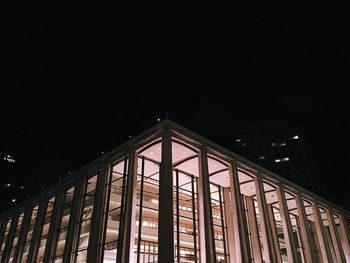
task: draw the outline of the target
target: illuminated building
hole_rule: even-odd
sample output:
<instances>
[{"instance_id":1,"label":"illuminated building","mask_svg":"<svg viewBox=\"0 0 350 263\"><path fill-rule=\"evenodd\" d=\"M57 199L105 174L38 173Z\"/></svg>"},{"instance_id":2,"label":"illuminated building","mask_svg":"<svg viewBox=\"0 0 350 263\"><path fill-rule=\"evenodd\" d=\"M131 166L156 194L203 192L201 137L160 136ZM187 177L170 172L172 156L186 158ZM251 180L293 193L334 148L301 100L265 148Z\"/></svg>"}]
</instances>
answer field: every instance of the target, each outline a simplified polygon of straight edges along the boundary
<instances>
[{"instance_id":1,"label":"illuminated building","mask_svg":"<svg viewBox=\"0 0 350 263\"><path fill-rule=\"evenodd\" d=\"M319 197L314 194L170 121L166 120L110 152L66 178L1 215L1 262L183 262L350 262L349 228L347 224L350 216L349 212Z\"/></svg>"}]
</instances>

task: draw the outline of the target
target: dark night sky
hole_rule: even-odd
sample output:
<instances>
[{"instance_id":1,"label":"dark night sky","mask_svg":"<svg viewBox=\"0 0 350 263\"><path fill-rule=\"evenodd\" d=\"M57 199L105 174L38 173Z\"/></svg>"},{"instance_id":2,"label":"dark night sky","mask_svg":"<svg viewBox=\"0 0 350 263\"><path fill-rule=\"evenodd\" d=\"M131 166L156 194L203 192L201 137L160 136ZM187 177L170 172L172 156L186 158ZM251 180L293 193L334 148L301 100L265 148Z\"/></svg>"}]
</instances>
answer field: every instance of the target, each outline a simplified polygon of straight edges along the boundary
<instances>
[{"instance_id":1,"label":"dark night sky","mask_svg":"<svg viewBox=\"0 0 350 263\"><path fill-rule=\"evenodd\" d=\"M305 127L321 162L328 188L327 198L349 209L349 184L350 142L348 98L344 91L350 86L348 78L350 56L348 22L343 2L338 1L334 6L318 3L305 2L293 4L240 2L226 6L188 6L179 2L173 7L155 3L130 3L124 5L101 2L97 4L61 2L49 3L8 3L4 18L2 59L1 130L2 140L11 141L23 173L23 180L30 181L36 178L34 170L46 163L53 168L57 162L68 170L78 168L99 156L101 152L110 150L127 140L129 135L139 133L155 124L158 117L164 118L166 111L172 120L230 149L233 144L233 134L236 126L247 123L281 118Z\"/></svg>"}]
</instances>

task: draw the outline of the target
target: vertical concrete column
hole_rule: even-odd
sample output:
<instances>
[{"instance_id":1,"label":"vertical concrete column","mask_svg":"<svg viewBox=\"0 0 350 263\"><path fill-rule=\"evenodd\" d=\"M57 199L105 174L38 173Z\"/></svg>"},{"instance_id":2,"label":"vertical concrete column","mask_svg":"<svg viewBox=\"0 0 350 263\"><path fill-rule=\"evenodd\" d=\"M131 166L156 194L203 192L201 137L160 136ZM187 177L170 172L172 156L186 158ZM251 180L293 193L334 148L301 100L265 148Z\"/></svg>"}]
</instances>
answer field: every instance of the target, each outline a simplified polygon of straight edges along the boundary
<instances>
[{"instance_id":1,"label":"vertical concrete column","mask_svg":"<svg viewBox=\"0 0 350 263\"><path fill-rule=\"evenodd\" d=\"M15 213L13 218L11 222L10 228L8 234L6 243L4 249L3 256L1 260L1 263L6 263L9 261L10 257L11 250L15 236L15 234L19 218L20 214L21 213Z\"/></svg>"},{"instance_id":2,"label":"vertical concrete column","mask_svg":"<svg viewBox=\"0 0 350 263\"><path fill-rule=\"evenodd\" d=\"M46 263L52 262L52 258L54 254L55 251L58 232L59 225L60 223L61 211L65 193L64 190L60 189L58 194L57 194L55 198L55 202L51 217L49 229L46 243L44 255L43 262L48 262Z\"/></svg>"},{"instance_id":3,"label":"vertical concrete column","mask_svg":"<svg viewBox=\"0 0 350 263\"><path fill-rule=\"evenodd\" d=\"M263 182L260 174L257 174L255 181L256 194L257 198L260 218L261 230L262 230L263 244L265 260L267 262L273 263L278 262L277 257L275 253L274 243L273 241L271 227L271 223L269 219L265 193L263 185Z\"/></svg>"},{"instance_id":4,"label":"vertical concrete column","mask_svg":"<svg viewBox=\"0 0 350 263\"><path fill-rule=\"evenodd\" d=\"M334 249L337 262L341 263L346 262L344 254L342 248L340 238L338 234L334 220L333 214L330 208L326 208L326 212L328 220L330 233Z\"/></svg>"},{"instance_id":5,"label":"vertical concrete column","mask_svg":"<svg viewBox=\"0 0 350 263\"><path fill-rule=\"evenodd\" d=\"M14 255L13 263L21 263L21 260L25 243L29 226L30 224L31 216L33 207L32 206L28 206L25 211L24 217L23 219L21 228L17 243L16 249Z\"/></svg>"},{"instance_id":6,"label":"vertical concrete column","mask_svg":"<svg viewBox=\"0 0 350 263\"><path fill-rule=\"evenodd\" d=\"M198 236L199 250L199 254L200 262L206 262L206 256L205 237L205 233L204 216L204 212L203 197L203 193L201 189L201 181L200 176L196 182L197 195L198 213Z\"/></svg>"},{"instance_id":7,"label":"vertical concrete column","mask_svg":"<svg viewBox=\"0 0 350 263\"><path fill-rule=\"evenodd\" d=\"M318 204L316 200L313 200L312 205L313 212L315 220L315 225L318 241L319 241L320 249L322 257L324 263L331 263L332 261L331 253L328 243L327 245L327 240L325 231L321 215Z\"/></svg>"},{"instance_id":8,"label":"vertical concrete column","mask_svg":"<svg viewBox=\"0 0 350 263\"><path fill-rule=\"evenodd\" d=\"M127 179L125 206L124 214L124 218L121 223L119 236L118 240L121 240L118 243L117 263L134 262L134 246L135 238L136 216L136 205L137 193L136 189L137 185L137 170L138 158L137 154L133 145L131 145L129 151L129 161Z\"/></svg>"},{"instance_id":9,"label":"vertical concrete column","mask_svg":"<svg viewBox=\"0 0 350 263\"><path fill-rule=\"evenodd\" d=\"M231 208L230 199L230 190L226 188L223 188L224 207L226 223L227 233L227 238L228 250L230 262L236 262L236 250L234 233L233 218L233 212Z\"/></svg>"},{"instance_id":10,"label":"vertical concrete column","mask_svg":"<svg viewBox=\"0 0 350 263\"><path fill-rule=\"evenodd\" d=\"M204 257L203 253L205 250L205 259L201 258L201 262L212 263L216 262L216 256L213 225L212 212L209 176L207 150L205 147L201 147L199 159L199 174L198 183L199 181L198 196L200 205L199 207L200 213L201 211L199 220L203 219L202 220L202 224L200 221L200 238L201 256ZM205 249L203 252L203 248Z\"/></svg>"},{"instance_id":11,"label":"vertical concrete column","mask_svg":"<svg viewBox=\"0 0 350 263\"><path fill-rule=\"evenodd\" d=\"M159 225L158 234L158 243L159 249L158 262L174 262L174 227L173 190L173 180L172 157L172 152L171 131L169 127L165 126L162 132L162 140L161 155L159 193L159 210L158 227Z\"/></svg>"},{"instance_id":12,"label":"vertical concrete column","mask_svg":"<svg viewBox=\"0 0 350 263\"><path fill-rule=\"evenodd\" d=\"M103 159L102 158L100 165L99 173L98 173L96 189L93 207L93 212L90 232L88 246L88 250L87 261L88 263L103 262L103 250L99 243L103 240L103 235L105 234L103 230L104 224L104 213L106 198L107 197L106 190L106 186L108 178L108 168Z\"/></svg>"},{"instance_id":13,"label":"vertical concrete column","mask_svg":"<svg viewBox=\"0 0 350 263\"><path fill-rule=\"evenodd\" d=\"M249 239L248 235L248 231L246 227L244 213L245 213L244 208L242 204L240 187L238 175L237 164L235 160L234 160L229 168L230 178L231 193L232 207L233 213L232 215L234 234L235 247L236 253L235 252L236 257L235 262L241 263L245 262L249 262L250 258Z\"/></svg>"},{"instance_id":14,"label":"vertical concrete column","mask_svg":"<svg viewBox=\"0 0 350 263\"><path fill-rule=\"evenodd\" d=\"M74 194L72 204L71 213L67 230L66 242L63 255L63 263L69 263L73 262L74 257L73 252L77 246L79 229L78 228L78 222L82 213L83 195L85 187L85 178L80 176L77 181L74 190Z\"/></svg>"},{"instance_id":15,"label":"vertical concrete column","mask_svg":"<svg viewBox=\"0 0 350 263\"><path fill-rule=\"evenodd\" d=\"M253 198L251 197L246 196L245 199L247 210L248 217L247 215L249 225L252 248L253 253L254 263L262 263L263 261L260 243L259 236L258 224L257 222ZM250 261L246 261L244 262L248 262Z\"/></svg>"},{"instance_id":16,"label":"vertical concrete column","mask_svg":"<svg viewBox=\"0 0 350 263\"><path fill-rule=\"evenodd\" d=\"M348 213L345 219L345 215L342 215L342 219L345 225L344 225L346 229L346 232L349 237L350 240L350 214Z\"/></svg>"},{"instance_id":17,"label":"vertical concrete column","mask_svg":"<svg viewBox=\"0 0 350 263\"><path fill-rule=\"evenodd\" d=\"M43 194L39 205L38 212L36 218L35 225L34 225L32 237L28 253L27 262L28 263L34 263L36 262L36 258L40 243L40 239L45 218L45 216L48 204L48 197Z\"/></svg>"},{"instance_id":18,"label":"vertical concrete column","mask_svg":"<svg viewBox=\"0 0 350 263\"><path fill-rule=\"evenodd\" d=\"M285 193L282 185L280 185L276 187L276 189L280 213L282 224L284 236L286 244L288 263L297 263L298 259L297 254L297 249L295 243L293 239L293 233L289 212L288 207L285 196Z\"/></svg>"},{"instance_id":19,"label":"vertical concrete column","mask_svg":"<svg viewBox=\"0 0 350 263\"><path fill-rule=\"evenodd\" d=\"M313 247L312 242L312 233L311 233L308 221L303 202L302 196L298 192L295 197L295 199L300 226L301 238L303 246L303 250L306 263L312 263L317 261L316 258L315 247Z\"/></svg>"},{"instance_id":20,"label":"vertical concrete column","mask_svg":"<svg viewBox=\"0 0 350 263\"><path fill-rule=\"evenodd\" d=\"M339 228L341 243L343 248L345 259L346 257L346 262L350 262L350 238L347 228L343 215L339 214L338 213L339 221Z\"/></svg>"},{"instance_id":21,"label":"vertical concrete column","mask_svg":"<svg viewBox=\"0 0 350 263\"><path fill-rule=\"evenodd\" d=\"M281 253L280 252L279 239L275 220L273 206L269 204L267 205L268 209L269 218L271 225L271 229L273 237L274 246L275 252L277 256L276 258L278 263L282 263Z\"/></svg>"}]
</instances>

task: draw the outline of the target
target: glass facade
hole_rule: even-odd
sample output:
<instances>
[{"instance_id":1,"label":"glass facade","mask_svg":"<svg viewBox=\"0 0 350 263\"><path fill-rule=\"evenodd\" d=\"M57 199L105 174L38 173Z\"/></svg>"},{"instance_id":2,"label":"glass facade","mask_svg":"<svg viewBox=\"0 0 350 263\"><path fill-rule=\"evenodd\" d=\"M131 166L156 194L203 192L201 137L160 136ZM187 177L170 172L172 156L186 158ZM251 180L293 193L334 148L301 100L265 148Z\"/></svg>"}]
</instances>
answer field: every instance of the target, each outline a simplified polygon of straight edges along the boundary
<instances>
[{"instance_id":1,"label":"glass facade","mask_svg":"<svg viewBox=\"0 0 350 263\"><path fill-rule=\"evenodd\" d=\"M0 250L0 262L105 262L133 262L137 263L174 262L276 262L280 263L291 262L305 263L318 262L350 262L350 235L348 227L349 212L297 186L187 130L169 121L165 121L154 128L100 159L63 181L1 216Z\"/></svg>"}]
</instances>

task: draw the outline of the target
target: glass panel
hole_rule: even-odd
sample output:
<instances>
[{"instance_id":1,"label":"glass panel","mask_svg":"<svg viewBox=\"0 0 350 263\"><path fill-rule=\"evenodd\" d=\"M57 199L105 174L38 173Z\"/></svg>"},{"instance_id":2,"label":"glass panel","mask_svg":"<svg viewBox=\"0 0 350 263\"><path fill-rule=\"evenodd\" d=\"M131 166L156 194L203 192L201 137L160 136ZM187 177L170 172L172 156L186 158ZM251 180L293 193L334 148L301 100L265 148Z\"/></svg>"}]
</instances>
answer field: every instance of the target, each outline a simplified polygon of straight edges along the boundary
<instances>
[{"instance_id":1,"label":"glass panel","mask_svg":"<svg viewBox=\"0 0 350 263\"><path fill-rule=\"evenodd\" d=\"M323 261L320 246L319 240L317 234L315 223L315 217L313 209L312 204L310 201L303 199L304 208L305 210L308 221L308 226L310 230L311 235L311 239L312 245L315 249L316 257L318 258L319 262L322 262Z\"/></svg>"},{"instance_id":2,"label":"glass panel","mask_svg":"<svg viewBox=\"0 0 350 263\"><path fill-rule=\"evenodd\" d=\"M305 258L304 253L305 253L302 241L301 235L300 220L298 216L291 214L290 215L291 223L293 231L293 240L297 249L297 251L298 261L303 263L305 262Z\"/></svg>"},{"instance_id":3,"label":"glass panel","mask_svg":"<svg viewBox=\"0 0 350 263\"><path fill-rule=\"evenodd\" d=\"M197 204L198 200L197 193L197 178L194 176L175 169L174 173L174 216L175 258L176 262L198 262L199 248L198 241L199 243L198 234L198 213Z\"/></svg>"},{"instance_id":4,"label":"glass panel","mask_svg":"<svg viewBox=\"0 0 350 263\"><path fill-rule=\"evenodd\" d=\"M244 209L244 223L248 233L249 249L251 257L251 262L259 261L261 257L261 247L260 240L258 234L259 233L258 229L257 218L256 213L254 208L255 204L253 199L247 197L242 194L241 195L241 199L242 205ZM256 240L258 244L254 247L254 242L256 242ZM259 259L254 258L259 256Z\"/></svg>"},{"instance_id":5,"label":"glass panel","mask_svg":"<svg viewBox=\"0 0 350 263\"><path fill-rule=\"evenodd\" d=\"M88 179L86 183L85 190L82 197L83 201L83 205L82 212L81 216L78 222L77 221L79 232L79 239L77 245L77 247L74 252L75 260L74 262L86 262L87 254L87 249L89 240L91 224L91 220L93 213L93 208L95 193L96 189L97 175L96 175Z\"/></svg>"},{"instance_id":6,"label":"glass panel","mask_svg":"<svg viewBox=\"0 0 350 263\"><path fill-rule=\"evenodd\" d=\"M134 251L135 251L134 262L157 262L158 248L158 226L159 182L159 163L157 160L147 157L141 156L138 158L137 187L137 199L136 203L137 207L136 216L135 242ZM153 147L156 149L160 148L158 144Z\"/></svg>"},{"instance_id":7,"label":"glass panel","mask_svg":"<svg viewBox=\"0 0 350 263\"><path fill-rule=\"evenodd\" d=\"M116 262L119 233L120 219L123 218L123 211L125 207L126 178L127 160L126 158L125 160L113 166L111 170L109 175L109 179L106 185L107 201L106 211L104 211L106 223L105 224L106 226L105 231L104 240L101 241L100 245L103 246L104 255L103 262Z\"/></svg>"},{"instance_id":8,"label":"glass panel","mask_svg":"<svg viewBox=\"0 0 350 263\"><path fill-rule=\"evenodd\" d=\"M225 205L223 195L223 187L219 185L215 184L211 182L210 185L211 204L212 208L212 216L214 231L214 235L216 254L216 262L228 262L228 257L227 242L226 244L227 238L227 233L226 222L224 214Z\"/></svg>"},{"instance_id":9,"label":"glass panel","mask_svg":"<svg viewBox=\"0 0 350 263\"><path fill-rule=\"evenodd\" d=\"M323 208L321 207L319 208L322 220L322 222L325 232L326 239L325 241L330 250L333 262L337 262L335 248L335 242L337 242L336 240L332 238L331 232L329 224L330 224L329 218L328 218L326 210Z\"/></svg>"},{"instance_id":10,"label":"glass panel","mask_svg":"<svg viewBox=\"0 0 350 263\"><path fill-rule=\"evenodd\" d=\"M229 174L228 165L221 160L214 156L210 155L208 157L208 166L210 186L210 199L212 214L212 219L213 225L215 246L216 256L216 262L229 262L229 256L227 232L225 204L226 201L230 204L230 200L225 200L224 195L224 191L229 190L230 186Z\"/></svg>"},{"instance_id":11,"label":"glass panel","mask_svg":"<svg viewBox=\"0 0 350 263\"><path fill-rule=\"evenodd\" d=\"M280 253L281 254L277 256L281 256L283 262L288 262L288 257L286 243L281 216L280 212L279 205L277 202L273 207L268 207L268 209L272 209L272 218L270 218L271 228L273 232L275 231L277 238L278 242L276 242L275 246L279 245L278 246ZM276 191L272 193L276 194Z\"/></svg>"},{"instance_id":12,"label":"glass panel","mask_svg":"<svg viewBox=\"0 0 350 263\"><path fill-rule=\"evenodd\" d=\"M42 231L40 239L39 248L38 246L37 262L43 262L44 253L45 251L48 234L49 229L52 217L53 210L55 202L55 197L53 197L49 199L47 209L45 214L44 223L43 228L42 226Z\"/></svg>"},{"instance_id":13,"label":"glass panel","mask_svg":"<svg viewBox=\"0 0 350 263\"><path fill-rule=\"evenodd\" d=\"M294 242L297 249L298 262L302 262L303 263L305 262L304 253L305 253L304 248L302 243L301 232L299 217L296 212L297 207L296 204L295 197L291 194L286 192L285 195L287 206L289 212L291 225L292 226L293 236L293 242Z\"/></svg>"},{"instance_id":14,"label":"glass panel","mask_svg":"<svg viewBox=\"0 0 350 263\"><path fill-rule=\"evenodd\" d=\"M70 217L73 199L75 187L71 187L65 191L64 201L60 209L60 217L61 215L60 221L59 228L57 231L57 240L55 246L56 246L55 251L53 257L55 263L57 260L61 259L63 255L66 242L65 243L66 240L68 225Z\"/></svg>"},{"instance_id":15,"label":"glass panel","mask_svg":"<svg viewBox=\"0 0 350 263\"><path fill-rule=\"evenodd\" d=\"M11 218L7 221L6 225L3 238L2 241L0 252L0 256L2 256L3 252L4 252L5 246L8 238L9 232L11 225L12 220Z\"/></svg>"},{"instance_id":16,"label":"glass panel","mask_svg":"<svg viewBox=\"0 0 350 263\"><path fill-rule=\"evenodd\" d=\"M27 233L26 234L25 243L22 257L21 262L24 263L27 261L27 258L30 246L32 240L32 236L35 223L37 217L38 209L38 205L35 205L33 209L31 214L31 218Z\"/></svg>"},{"instance_id":17,"label":"glass panel","mask_svg":"<svg viewBox=\"0 0 350 263\"><path fill-rule=\"evenodd\" d=\"M254 198L253 204L254 202L254 208L257 222L258 228L258 237L260 245L261 252L264 260L264 257L265 259L264 252L265 252L264 249L263 241L262 230L262 226L261 222L262 218L262 213L261 215L260 210L258 206L258 200L257 202Z\"/></svg>"},{"instance_id":18,"label":"glass panel","mask_svg":"<svg viewBox=\"0 0 350 263\"><path fill-rule=\"evenodd\" d=\"M16 249L19 236L23 221L24 215L24 213L21 213L18 220L16 228L15 233L14 239L11 247L9 263L12 263L13 261L14 254Z\"/></svg>"}]
</instances>

